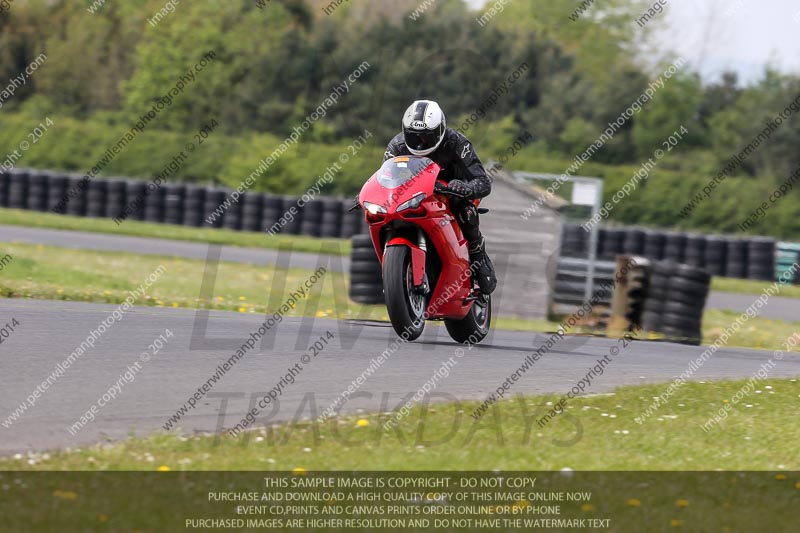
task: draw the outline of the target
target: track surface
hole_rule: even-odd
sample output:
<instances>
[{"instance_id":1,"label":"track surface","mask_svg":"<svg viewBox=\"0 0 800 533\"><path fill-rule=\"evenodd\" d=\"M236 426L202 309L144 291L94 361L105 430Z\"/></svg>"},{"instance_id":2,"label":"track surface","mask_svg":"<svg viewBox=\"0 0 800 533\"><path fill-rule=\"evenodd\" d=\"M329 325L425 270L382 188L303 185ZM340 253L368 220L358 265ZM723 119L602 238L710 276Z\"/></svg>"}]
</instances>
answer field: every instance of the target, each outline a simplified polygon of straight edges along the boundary
<instances>
[{"instance_id":1,"label":"track surface","mask_svg":"<svg viewBox=\"0 0 800 533\"><path fill-rule=\"evenodd\" d=\"M189 349L195 321L195 311L133 307L115 324L8 429L0 425L0 454L75 446L126 437L132 430L143 436L161 427L263 321L263 317L213 311L208 322L207 337L230 339L214 349ZM316 339L330 329L337 339L309 364L280 398L280 408L269 421L294 419L306 393L313 393L317 412L326 408L395 337L387 325L373 324L359 328L350 323L319 319L303 325L302 319L287 319L266 335L267 344L249 353L214 386L213 390L180 423L183 432L218 430L223 395L230 396L221 427L233 427L250 407L251 394L260 396L273 387ZM116 307L106 305L2 299L2 323L14 316L21 325L0 347L0 422L4 420ZM393 410L407 394L416 392L457 349L441 327L430 326L421 340L403 345L359 390L366 394L347 403L343 412ZM482 399L505 379L544 338L544 334L496 331L480 346L466 353L439 383L431 400L442 401L445 393L459 399ZM565 393L617 342L611 338L568 337L552 348L512 389L512 393ZM588 392L599 393L623 384L666 381L680 374L704 349L666 343L634 342L614 359L603 376L596 379ZM117 397L99 411L96 419L72 437L67 429L106 391L166 327L175 334L166 347L151 359ZM747 378L772 356L771 352L723 348L701 367L692 379ZM800 375L800 355L787 355L770 374L775 377ZM313 416L308 402L301 414Z\"/></svg>"},{"instance_id":2,"label":"track surface","mask_svg":"<svg viewBox=\"0 0 800 533\"><path fill-rule=\"evenodd\" d=\"M204 260L208 257L210 245L203 243L182 241L64 230L57 230L6 225L0 225L0 241L59 246L77 249L108 251L119 251L151 255L170 256ZM276 250L230 246L222 246L220 260L225 261L263 265L272 265L277 263L296 268L315 269L331 257L323 254L298 252L280 252ZM347 271L349 267L349 257L335 256L335 260L330 262L328 269L335 271Z\"/></svg>"},{"instance_id":3,"label":"track surface","mask_svg":"<svg viewBox=\"0 0 800 533\"><path fill-rule=\"evenodd\" d=\"M96 233L0 225L0 241L16 241L33 244L41 244L95 250L118 251L147 254L173 256L204 260L209 256L209 244L170 240L111 235ZM279 254L276 250L223 246L221 252L221 260L262 265L280 264L296 268L315 269L322 264L332 271L349 271L349 257L329 256L321 254L296 252ZM800 320L800 300L776 296L769 299L769 304L760 310L761 317L784 320ZM711 291L705 308L724 309L741 312L753 304L758 295L737 294Z\"/></svg>"}]
</instances>

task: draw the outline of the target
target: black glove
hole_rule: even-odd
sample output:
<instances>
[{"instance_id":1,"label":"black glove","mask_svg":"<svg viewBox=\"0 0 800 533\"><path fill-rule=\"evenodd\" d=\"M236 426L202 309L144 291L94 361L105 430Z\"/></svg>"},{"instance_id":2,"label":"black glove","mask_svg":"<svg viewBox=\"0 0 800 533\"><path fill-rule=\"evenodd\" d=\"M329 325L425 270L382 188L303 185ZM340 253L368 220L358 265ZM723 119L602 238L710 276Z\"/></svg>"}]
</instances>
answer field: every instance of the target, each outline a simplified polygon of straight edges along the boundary
<instances>
[{"instance_id":1,"label":"black glove","mask_svg":"<svg viewBox=\"0 0 800 533\"><path fill-rule=\"evenodd\" d=\"M468 184L460 180L455 179L447 182L447 189L458 195L462 196L466 198L471 198L472 194L472 191Z\"/></svg>"}]
</instances>

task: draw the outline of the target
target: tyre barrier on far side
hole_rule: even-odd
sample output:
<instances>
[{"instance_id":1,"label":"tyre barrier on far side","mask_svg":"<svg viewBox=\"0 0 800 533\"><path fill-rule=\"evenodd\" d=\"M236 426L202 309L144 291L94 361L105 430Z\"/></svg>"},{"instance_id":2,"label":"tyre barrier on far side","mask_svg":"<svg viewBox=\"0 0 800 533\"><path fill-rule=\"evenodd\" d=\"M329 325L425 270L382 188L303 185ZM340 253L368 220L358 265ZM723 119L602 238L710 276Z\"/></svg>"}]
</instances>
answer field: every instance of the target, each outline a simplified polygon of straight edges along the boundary
<instances>
[{"instance_id":1,"label":"tyre barrier on far side","mask_svg":"<svg viewBox=\"0 0 800 533\"><path fill-rule=\"evenodd\" d=\"M381 265L369 235L360 234L352 237L351 241L352 245L350 263L350 280L349 295L351 300L364 304L384 304L382 273Z\"/></svg>"},{"instance_id":2,"label":"tyre barrier on far side","mask_svg":"<svg viewBox=\"0 0 800 533\"><path fill-rule=\"evenodd\" d=\"M710 287L711 275L708 271L689 265L659 260L651 265L648 289L643 305L642 326L645 332L663 336L666 340L693 345L699 345L702 339L702 317Z\"/></svg>"},{"instance_id":3,"label":"tyre barrier on far side","mask_svg":"<svg viewBox=\"0 0 800 533\"><path fill-rule=\"evenodd\" d=\"M585 295L586 281L588 270L588 261L583 259L560 257L557 262L553 295L553 301L558 304L581 305L586 301ZM593 278L593 284L595 295L600 296L598 303L603 306L611 306L612 291L602 293L599 289L605 285L613 282L616 265L614 261L596 261Z\"/></svg>"},{"instance_id":4,"label":"tyre barrier on far side","mask_svg":"<svg viewBox=\"0 0 800 533\"><path fill-rule=\"evenodd\" d=\"M305 203L296 197L254 192L243 192L235 202L231 200L231 189L176 183L162 183L155 189L151 181L121 178L95 178L86 182L82 176L43 170L14 168L10 170L0 170L0 207L81 216L118 218L118 224L130 219L195 227L222 228L239 231L280 233L330 238L350 238L355 235L368 233L363 213L359 210L348 212L354 200L318 196Z\"/></svg>"},{"instance_id":5,"label":"tyre barrier on far side","mask_svg":"<svg viewBox=\"0 0 800 533\"><path fill-rule=\"evenodd\" d=\"M776 280L782 272L780 262L782 258L775 239L767 237L756 237L740 238L729 236L709 235L618 226L599 228L596 252L598 259L609 260L619 254L638 255L653 261L665 260L705 269L713 275L739 279ZM589 236L579 224L569 223L563 225L561 241L562 257L587 258Z\"/></svg>"}]
</instances>

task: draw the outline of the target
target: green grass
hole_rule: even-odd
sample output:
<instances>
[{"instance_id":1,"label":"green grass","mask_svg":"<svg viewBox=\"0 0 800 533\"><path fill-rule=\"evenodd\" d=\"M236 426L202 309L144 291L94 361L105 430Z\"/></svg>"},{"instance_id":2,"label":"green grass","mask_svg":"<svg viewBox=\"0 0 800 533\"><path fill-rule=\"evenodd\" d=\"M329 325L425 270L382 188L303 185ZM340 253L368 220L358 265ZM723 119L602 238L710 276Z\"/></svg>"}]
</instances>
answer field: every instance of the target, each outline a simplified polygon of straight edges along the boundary
<instances>
[{"instance_id":1,"label":"green grass","mask_svg":"<svg viewBox=\"0 0 800 533\"><path fill-rule=\"evenodd\" d=\"M712 279L711 290L716 291L756 295L761 295L766 288L772 285L773 282L768 282L756 280L746 280L729 278L713 277ZM781 287L778 296L792 298L800 298L800 285L786 285Z\"/></svg>"},{"instance_id":2,"label":"green grass","mask_svg":"<svg viewBox=\"0 0 800 533\"><path fill-rule=\"evenodd\" d=\"M332 419L318 424L308 409L295 417L311 416L312 420L259 428L238 436L184 436L160 433L144 439L130 438L123 443L1 459L0 470L155 470L162 466L172 470L398 470L602 470L800 470L800 425L795 423L800 384L796 379L770 379L757 382L756 389L734 406L726 420L706 433L701 427L707 419L742 388L746 381L689 383L677 390L668 403L640 426L634 420L667 385L625 386L610 394L579 397L568 402L565 412L540 429L535 422L558 396L517 397L497 403L477 422L470 415L478 402L419 404L398 424L396 432L382 427L390 415L373 413ZM233 417L227 417L225 425L233 425Z\"/></svg>"},{"instance_id":3,"label":"green grass","mask_svg":"<svg viewBox=\"0 0 800 533\"><path fill-rule=\"evenodd\" d=\"M146 296L137 301L137 305L183 308L200 308L262 314L280 305L289 291L294 290L311 275L312 271L226 262L220 262L212 298L200 298L200 289L206 264L200 260L126 253L83 250L17 243L3 243L0 252L10 255L15 259L4 268L0 277L0 297L77 301L99 303L120 303L154 271L162 264L166 270L161 281L152 285ZM385 305L357 305L347 297L347 275L329 271L322 282L318 283L311 299L290 312L288 316L307 316L388 320ZM768 349L779 349L786 338L800 330L800 324L757 317L749 320L728 342L728 346ZM710 309L704 314L703 329L704 343L712 343L739 314ZM516 317L496 317L493 327L515 331L556 331L556 322L527 320ZM589 327L574 332L591 332Z\"/></svg>"},{"instance_id":4,"label":"green grass","mask_svg":"<svg viewBox=\"0 0 800 533\"><path fill-rule=\"evenodd\" d=\"M0 208L0 224L63 230L67 230L165 239L270 249L277 249L291 243L294 251L319 253L322 249L329 254L350 255L350 241L345 239L319 238L295 235L270 235L266 233L245 232L222 229L201 228L128 220L118 225L111 219L82 217Z\"/></svg>"},{"instance_id":5,"label":"green grass","mask_svg":"<svg viewBox=\"0 0 800 533\"><path fill-rule=\"evenodd\" d=\"M750 319L737 331L730 336L727 346L733 346L771 350L781 349L784 342L792 335L800 331L800 322L796 321L790 323L789 319L800 320L800 317L786 317L787 321L776 320L757 317ZM716 341L723 333L743 313L714 309L704 311L703 320L703 344L710 344Z\"/></svg>"}]
</instances>

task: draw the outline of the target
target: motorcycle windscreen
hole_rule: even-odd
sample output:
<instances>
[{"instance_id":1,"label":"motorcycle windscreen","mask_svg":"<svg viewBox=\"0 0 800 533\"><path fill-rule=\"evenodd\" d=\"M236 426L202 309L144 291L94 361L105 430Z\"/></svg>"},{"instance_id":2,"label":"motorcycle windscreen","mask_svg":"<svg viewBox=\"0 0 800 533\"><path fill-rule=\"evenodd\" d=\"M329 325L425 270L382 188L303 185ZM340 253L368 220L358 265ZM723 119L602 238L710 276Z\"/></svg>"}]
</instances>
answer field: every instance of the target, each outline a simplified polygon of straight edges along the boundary
<instances>
[{"instance_id":1,"label":"motorcycle windscreen","mask_svg":"<svg viewBox=\"0 0 800 533\"><path fill-rule=\"evenodd\" d=\"M421 157L416 157L402 156L390 159L385 162L376 174L376 178L379 184L388 189L394 189L403 185L424 171L432 162L429 158Z\"/></svg>"}]
</instances>

